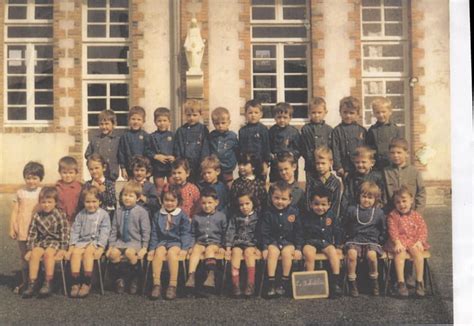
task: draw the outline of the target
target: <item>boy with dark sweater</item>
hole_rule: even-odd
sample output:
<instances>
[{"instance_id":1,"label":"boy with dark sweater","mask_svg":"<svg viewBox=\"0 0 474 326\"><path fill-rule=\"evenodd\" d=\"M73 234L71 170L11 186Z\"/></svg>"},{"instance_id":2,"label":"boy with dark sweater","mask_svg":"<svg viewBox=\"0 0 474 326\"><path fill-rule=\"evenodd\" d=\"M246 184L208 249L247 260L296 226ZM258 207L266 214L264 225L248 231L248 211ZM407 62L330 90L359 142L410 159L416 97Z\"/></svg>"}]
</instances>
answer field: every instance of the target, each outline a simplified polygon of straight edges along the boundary
<instances>
[{"instance_id":1,"label":"boy with dark sweater","mask_svg":"<svg viewBox=\"0 0 474 326\"><path fill-rule=\"evenodd\" d=\"M133 175L133 180L140 184L142 187L142 193L138 199L137 203L148 211L150 217L150 221L152 220L155 213L159 210L160 206L155 186L148 179L151 174L151 164L149 159L143 156L135 156L132 160L131 167Z\"/></svg>"}]
</instances>

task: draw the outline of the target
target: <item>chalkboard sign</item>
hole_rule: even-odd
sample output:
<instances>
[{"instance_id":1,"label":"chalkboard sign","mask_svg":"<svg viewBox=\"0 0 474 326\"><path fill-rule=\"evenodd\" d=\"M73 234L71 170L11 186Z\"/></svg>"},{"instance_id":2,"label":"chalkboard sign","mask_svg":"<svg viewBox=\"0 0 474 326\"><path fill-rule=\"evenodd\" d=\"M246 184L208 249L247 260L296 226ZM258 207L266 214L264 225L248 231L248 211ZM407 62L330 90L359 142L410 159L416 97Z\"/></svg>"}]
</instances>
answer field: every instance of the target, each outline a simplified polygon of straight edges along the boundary
<instances>
[{"instance_id":1,"label":"chalkboard sign","mask_svg":"<svg viewBox=\"0 0 474 326\"><path fill-rule=\"evenodd\" d=\"M296 299L326 298L329 296L328 279L327 271L323 270L321 271L299 272L295 272L292 274L293 296Z\"/></svg>"}]
</instances>

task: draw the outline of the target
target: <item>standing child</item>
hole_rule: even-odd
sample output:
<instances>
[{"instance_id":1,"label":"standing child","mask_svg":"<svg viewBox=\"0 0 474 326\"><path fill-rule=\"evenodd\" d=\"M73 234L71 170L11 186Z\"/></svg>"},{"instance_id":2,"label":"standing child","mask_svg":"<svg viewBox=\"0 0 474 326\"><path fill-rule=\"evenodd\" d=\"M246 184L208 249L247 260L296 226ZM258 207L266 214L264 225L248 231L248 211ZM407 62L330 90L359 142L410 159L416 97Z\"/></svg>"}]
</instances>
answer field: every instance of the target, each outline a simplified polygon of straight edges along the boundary
<instances>
[{"instance_id":1,"label":"standing child","mask_svg":"<svg viewBox=\"0 0 474 326\"><path fill-rule=\"evenodd\" d=\"M193 182L197 182L199 178L199 166L203 158L209 155L209 144L208 140L209 132L207 127L201 123L202 105L200 101L194 100L188 100L184 105L184 111L186 118L186 123L177 129L176 134L174 148L175 157L183 158L188 160L190 168L190 180Z\"/></svg>"},{"instance_id":2,"label":"standing child","mask_svg":"<svg viewBox=\"0 0 474 326\"><path fill-rule=\"evenodd\" d=\"M116 201L115 182L110 180L105 177L106 163L104 159L98 154L92 154L87 162L87 166L92 179L88 181L84 184L83 188L94 186L99 189L100 203L100 207L107 211L112 218L116 205ZM83 203L81 203L81 210L83 207Z\"/></svg>"},{"instance_id":3,"label":"standing child","mask_svg":"<svg viewBox=\"0 0 474 326\"><path fill-rule=\"evenodd\" d=\"M38 293L39 297L46 297L50 295L52 291L52 282L54 274L55 260L63 258L68 247L69 237L69 224L63 211L57 208L58 198L58 191L53 187L44 187L39 194L39 206L38 210L33 217L29 228L26 247L27 251L25 256L25 260L29 261L29 281L27 289L23 293L22 298L30 298L34 295L41 259L43 258L45 277L44 282Z\"/></svg>"},{"instance_id":4,"label":"standing child","mask_svg":"<svg viewBox=\"0 0 474 326\"><path fill-rule=\"evenodd\" d=\"M325 123L325 117L327 113L326 101L321 97L316 97L311 100L308 114L310 121L302 127L301 131L302 145L301 151L305 161L305 168L306 174L315 173L314 151L317 147L324 146L330 147L332 142L331 134L333 129Z\"/></svg>"},{"instance_id":5,"label":"standing child","mask_svg":"<svg viewBox=\"0 0 474 326\"><path fill-rule=\"evenodd\" d=\"M106 177L113 181L117 180L119 173L119 167L117 155L120 137L114 132L114 128L116 125L116 116L113 110L103 110L98 114L99 129L100 133L95 135L89 143L85 153L85 158L88 160L92 154L99 154L104 158L107 164Z\"/></svg>"},{"instance_id":6,"label":"standing child","mask_svg":"<svg viewBox=\"0 0 474 326\"><path fill-rule=\"evenodd\" d=\"M229 226L226 234L227 240L232 246L231 262L232 268L232 276L233 296L238 297L242 294L240 286L240 267L242 258L244 258L247 271L247 284L243 294L247 297L253 296L255 289L255 270L258 240L258 234L259 217L254 209L255 203L255 198L251 191L246 190L240 193L238 197L239 211L230 220Z\"/></svg>"},{"instance_id":7,"label":"standing child","mask_svg":"<svg viewBox=\"0 0 474 326\"><path fill-rule=\"evenodd\" d=\"M270 182L274 182L280 180L277 164L277 158L280 153L287 152L291 153L294 157L296 164L297 164L300 154L301 140L299 132L295 127L290 125L293 112L293 108L289 103L281 102L276 104L273 110L274 119L276 123L269 129L269 138L271 154L272 157L270 175ZM294 172L296 181L297 179L297 168Z\"/></svg>"},{"instance_id":8,"label":"standing child","mask_svg":"<svg viewBox=\"0 0 474 326\"><path fill-rule=\"evenodd\" d=\"M373 114L377 120L369 129L367 135L367 145L376 150L376 169L382 170L390 165L389 152L389 145L392 139L396 138L400 138L403 136L400 128L396 124L391 121L392 111L392 103L388 98L378 97L373 100L371 105L372 107Z\"/></svg>"},{"instance_id":9,"label":"standing child","mask_svg":"<svg viewBox=\"0 0 474 326\"><path fill-rule=\"evenodd\" d=\"M189 275L186 283L186 287L191 288L195 288L195 272L199 263L201 255L204 253L206 269L208 273L207 277L203 285L207 287L215 288L216 255L222 247L226 249L226 257L230 257L231 253L231 245L226 240L226 233L228 225L226 216L221 212L216 210L219 202L216 191L211 188L207 188L202 191L200 203L201 205L201 212L193 216L191 232L196 244L193 246L189 262Z\"/></svg>"},{"instance_id":10,"label":"standing child","mask_svg":"<svg viewBox=\"0 0 474 326\"><path fill-rule=\"evenodd\" d=\"M226 213L228 202L228 188L223 182L219 181L219 176L221 173L220 163L218 159L214 154L203 159L201 163L201 173L202 181L198 185L200 190L201 190L207 187L210 187L214 189L218 195L219 203L217 210L222 211Z\"/></svg>"},{"instance_id":11,"label":"standing child","mask_svg":"<svg viewBox=\"0 0 474 326\"><path fill-rule=\"evenodd\" d=\"M56 188L58 192L59 201L58 202L58 207L64 211L69 222L71 225L73 223L75 215L77 212L78 205L82 187L81 183L77 179L79 167L77 161L73 157L65 156L59 160L58 169L61 179L56 184Z\"/></svg>"},{"instance_id":12,"label":"standing child","mask_svg":"<svg viewBox=\"0 0 474 326\"><path fill-rule=\"evenodd\" d=\"M231 212L235 212L239 211L238 197L242 192L251 191L255 199L255 203L254 208L258 214L262 213L266 206L267 198L267 193L264 181L256 178L256 176L261 174L261 161L253 154L244 152L239 154L238 159L238 165L239 177L233 182L230 193L230 202Z\"/></svg>"},{"instance_id":13,"label":"standing child","mask_svg":"<svg viewBox=\"0 0 474 326\"><path fill-rule=\"evenodd\" d=\"M271 156L268 129L259 121L263 116L263 109L261 103L256 100L248 100L245 105L245 111L246 125L239 129L239 153L243 153L245 152L255 154L258 159L261 163L263 167L259 167L260 173L255 176L265 181L268 170L268 166L271 160Z\"/></svg>"},{"instance_id":14,"label":"standing child","mask_svg":"<svg viewBox=\"0 0 474 326\"><path fill-rule=\"evenodd\" d=\"M408 161L409 157L408 146L408 142L402 138L394 138L390 143L389 149L391 165L385 168L383 172L386 189L385 198L392 198L396 190L400 189L404 185L408 188L409 192L414 196L414 206L413 208L421 214L426 204L426 193L422 175L414 166L410 165ZM389 202L385 209L387 213L391 211L394 208L393 203Z\"/></svg>"},{"instance_id":15,"label":"standing child","mask_svg":"<svg viewBox=\"0 0 474 326\"><path fill-rule=\"evenodd\" d=\"M358 202L360 196L358 192L362 183L366 181L374 182L381 190L385 188L382 174L380 171L372 169L375 163L375 151L366 146L359 146L353 153L352 160L355 167L355 171L349 173L344 181L344 189L341 204L341 210L344 214L349 206L355 206ZM385 200L384 196L381 196L380 200L382 204L385 204Z\"/></svg>"},{"instance_id":16,"label":"standing child","mask_svg":"<svg viewBox=\"0 0 474 326\"><path fill-rule=\"evenodd\" d=\"M148 158L141 156L134 156L131 162L131 168L133 175L133 180L140 184L142 187L142 193L138 200L138 204L143 207L148 211L150 217L150 221L152 220L155 213L159 208L159 204L155 185L151 183L148 179L151 174L151 164Z\"/></svg>"},{"instance_id":17,"label":"standing child","mask_svg":"<svg viewBox=\"0 0 474 326\"><path fill-rule=\"evenodd\" d=\"M138 287L138 260L141 260L146 255L150 237L150 220L147 212L144 208L137 204L142 192L142 186L136 182L132 181L125 184L120 195L121 205L115 213L109 240L109 248L107 252L107 257L114 266L116 277L115 284L117 293L122 294L125 288L125 280L129 285L129 290L130 294L136 294ZM125 264L120 264L123 254L128 262Z\"/></svg>"},{"instance_id":18,"label":"standing child","mask_svg":"<svg viewBox=\"0 0 474 326\"><path fill-rule=\"evenodd\" d=\"M333 163L333 158L331 150L327 147L322 146L316 149L314 153L315 159L315 173L309 174L309 178L306 185L307 203L308 210L311 206L311 199L315 190L320 187L324 187L331 193L330 202L331 204L330 209L337 219L339 219L340 204L342 195L342 181L331 172L331 168Z\"/></svg>"},{"instance_id":19,"label":"standing child","mask_svg":"<svg viewBox=\"0 0 474 326\"><path fill-rule=\"evenodd\" d=\"M339 285L340 279L340 259L337 252L336 247L341 244L341 233L338 221L336 217L330 209L331 205L331 198L332 194L325 187L317 187L311 195L310 200L310 210L303 220L304 240L303 254L307 271L314 271L317 250L323 252L327 257L329 261L331 269L331 273L329 278L330 292L330 296L334 298L341 295L342 291Z\"/></svg>"},{"instance_id":20,"label":"standing child","mask_svg":"<svg viewBox=\"0 0 474 326\"><path fill-rule=\"evenodd\" d=\"M407 251L412 257L416 275L416 287L415 292L418 297L423 297L425 293L423 281L424 259L422 255L423 251L429 248L427 241L427 226L421 214L413 209L413 196L407 187L403 186L394 192L393 198L395 209L388 215L387 220L389 239L387 246L387 250L393 253L398 284L397 285L398 295L406 298L409 294L405 283L404 274L405 261Z\"/></svg>"},{"instance_id":21,"label":"standing child","mask_svg":"<svg viewBox=\"0 0 474 326\"><path fill-rule=\"evenodd\" d=\"M238 143L237 134L230 130L229 131L230 121L230 113L225 107L218 107L212 111L211 116L215 129L210 133L209 138L210 154L216 155L220 161L222 170L219 176L226 186L230 189L233 179L233 172L237 164L236 154L238 151Z\"/></svg>"},{"instance_id":22,"label":"standing child","mask_svg":"<svg viewBox=\"0 0 474 326\"><path fill-rule=\"evenodd\" d=\"M100 193L97 187L92 186L82 191L81 196L84 207L77 215L72 226L68 252L66 256L71 262L71 273L72 285L70 295L73 298L79 297L83 298L88 295L91 287L91 279L94 266L94 258L101 258L107 244L111 229L110 217L107 212L100 207ZM80 278L81 262L83 266L83 279Z\"/></svg>"},{"instance_id":23,"label":"standing child","mask_svg":"<svg viewBox=\"0 0 474 326\"><path fill-rule=\"evenodd\" d=\"M134 155L145 155L145 144L149 142L149 134L142 129L145 122L146 113L143 107L135 106L130 108L128 115L128 124L129 128L120 138L118 150L118 162L120 165L122 177L127 180L132 176L132 172L130 169L130 163Z\"/></svg>"},{"instance_id":24,"label":"standing child","mask_svg":"<svg viewBox=\"0 0 474 326\"><path fill-rule=\"evenodd\" d=\"M151 294L151 299L156 301L161 295L161 273L164 260L168 262L170 277L169 285L166 292L166 299L171 300L175 299L179 268L179 258L181 251L186 251L193 245L193 239L191 235L191 226L189 217L178 207L181 201L181 196L179 192L174 190L170 190L161 194L162 208L155 215L153 220L149 252L147 256L152 257L153 281L153 288Z\"/></svg>"},{"instance_id":25,"label":"standing child","mask_svg":"<svg viewBox=\"0 0 474 326\"><path fill-rule=\"evenodd\" d=\"M283 152L278 155L277 160L277 168L281 179L287 183L292 187L291 196L292 194L292 199L291 204L299 209L301 214L305 209L305 194L303 190L299 188L298 183L295 179L295 172L297 168L297 163L294 156L288 152Z\"/></svg>"},{"instance_id":26,"label":"standing child","mask_svg":"<svg viewBox=\"0 0 474 326\"><path fill-rule=\"evenodd\" d=\"M26 287L28 280L28 263L25 259L28 232L31 222L32 217L38 204L38 200L41 189L40 185L44 175L44 169L43 165L37 162L30 161L24 166L23 173L23 177L25 182L25 186L18 190L14 199L10 219L10 225L9 234L12 240L17 240L20 256L20 264L22 279L20 284L15 288L14 293L20 293Z\"/></svg>"},{"instance_id":27,"label":"standing child","mask_svg":"<svg viewBox=\"0 0 474 326\"><path fill-rule=\"evenodd\" d=\"M357 278L356 271L358 259L363 258L367 260L369 268L369 275L372 294L375 296L379 296L378 265L378 257L384 253L382 247L385 241L386 229L385 215L380 207L381 191L377 183L366 181L361 184L358 192L359 196L358 205L350 205L344 218L345 229L347 234L345 248L347 255L349 289L351 296L356 297L359 295L356 278Z\"/></svg>"},{"instance_id":28,"label":"standing child","mask_svg":"<svg viewBox=\"0 0 474 326\"><path fill-rule=\"evenodd\" d=\"M351 96L341 99L339 107L340 114L342 121L339 125L335 127L332 133L332 147L334 158L334 169L339 176L344 177L354 169L351 159L352 152L358 147L364 145L367 132L365 128L358 124L357 120L358 120L361 108L359 100Z\"/></svg>"},{"instance_id":29,"label":"standing child","mask_svg":"<svg viewBox=\"0 0 474 326\"><path fill-rule=\"evenodd\" d=\"M154 112L154 120L157 130L150 135L149 139L149 143L146 144L146 155L151 159L153 170L153 176L158 196L160 195L165 184L165 178L168 183L171 176L171 163L176 159L173 155L174 140L175 136L173 131L170 131L171 121L171 114L169 108L159 107Z\"/></svg>"},{"instance_id":30,"label":"standing child","mask_svg":"<svg viewBox=\"0 0 474 326\"><path fill-rule=\"evenodd\" d=\"M267 296L271 298L277 295L284 295L290 293L290 275L293 259L301 259L302 255L301 250L302 240L303 242L302 233L301 222L298 209L291 205L291 187L285 181L277 181L270 188L271 207L263 214L261 231L263 256L267 258L267 273L269 281L269 286ZM282 277L281 284L275 289L275 278L277 265L280 254L282 262Z\"/></svg>"}]
</instances>

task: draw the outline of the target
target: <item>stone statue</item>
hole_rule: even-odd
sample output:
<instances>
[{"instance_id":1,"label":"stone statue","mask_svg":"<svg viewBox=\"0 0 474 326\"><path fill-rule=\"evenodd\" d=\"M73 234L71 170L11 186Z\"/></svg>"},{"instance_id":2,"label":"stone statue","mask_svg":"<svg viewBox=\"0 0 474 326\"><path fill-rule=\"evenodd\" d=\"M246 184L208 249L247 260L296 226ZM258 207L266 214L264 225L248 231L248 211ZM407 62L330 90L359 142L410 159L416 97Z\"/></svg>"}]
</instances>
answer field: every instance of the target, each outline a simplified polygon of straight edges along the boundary
<instances>
[{"instance_id":1,"label":"stone statue","mask_svg":"<svg viewBox=\"0 0 474 326\"><path fill-rule=\"evenodd\" d=\"M184 46L186 53L186 57L189 69L187 73L196 74L202 74L201 65L202 60L204 52L205 45L204 41L201 36L200 30L197 24L197 20L194 18L192 18L190 27L188 31L187 36L185 40Z\"/></svg>"}]
</instances>

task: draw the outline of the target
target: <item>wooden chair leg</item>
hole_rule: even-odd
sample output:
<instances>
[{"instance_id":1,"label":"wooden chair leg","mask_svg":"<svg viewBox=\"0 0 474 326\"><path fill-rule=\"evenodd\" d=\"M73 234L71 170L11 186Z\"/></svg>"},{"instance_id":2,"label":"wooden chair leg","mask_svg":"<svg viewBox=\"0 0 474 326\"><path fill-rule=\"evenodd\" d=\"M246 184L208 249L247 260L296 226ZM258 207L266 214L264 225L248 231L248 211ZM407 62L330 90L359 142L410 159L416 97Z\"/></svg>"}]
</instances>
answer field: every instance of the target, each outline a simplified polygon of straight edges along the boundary
<instances>
[{"instance_id":1,"label":"wooden chair leg","mask_svg":"<svg viewBox=\"0 0 474 326\"><path fill-rule=\"evenodd\" d=\"M105 294L104 289L104 287L102 275L101 260L101 258L98 258L97 261L99 275L99 279L101 295L103 295Z\"/></svg>"},{"instance_id":2,"label":"wooden chair leg","mask_svg":"<svg viewBox=\"0 0 474 326\"><path fill-rule=\"evenodd\" d=\"M384 291L385 296L386 296L388 292L388 288L390 279L391 268L392 260L388 259L387 260L387 266L385 282Z\"/></svg>"},{"instance_id":3,"label":"wooden chair leg","mask_svg":"<svg viewBox=\"0 0 474 326\"><path fill-rule=\"evenodd\" d=\"M64 296L68 297L67 288L65 274L64 263L62 259L60 262L61 273L62 275L63 290Z\"/></svg>"},{"instance_id":4,"label":"wooden chair leg","mask_svg":"<svg viewBox=\"0 0 474 326\"><path fill-rule=\"evenodd\" d=\"M147 259L144 264L145 264L145 273L144 278L142 284L141 296L142 294L143 296L146 292L146 290L147 284L149 271L150 265ZM141 262L141 274L143 277L143 259Z\"/></svg>"}]
</instances>

